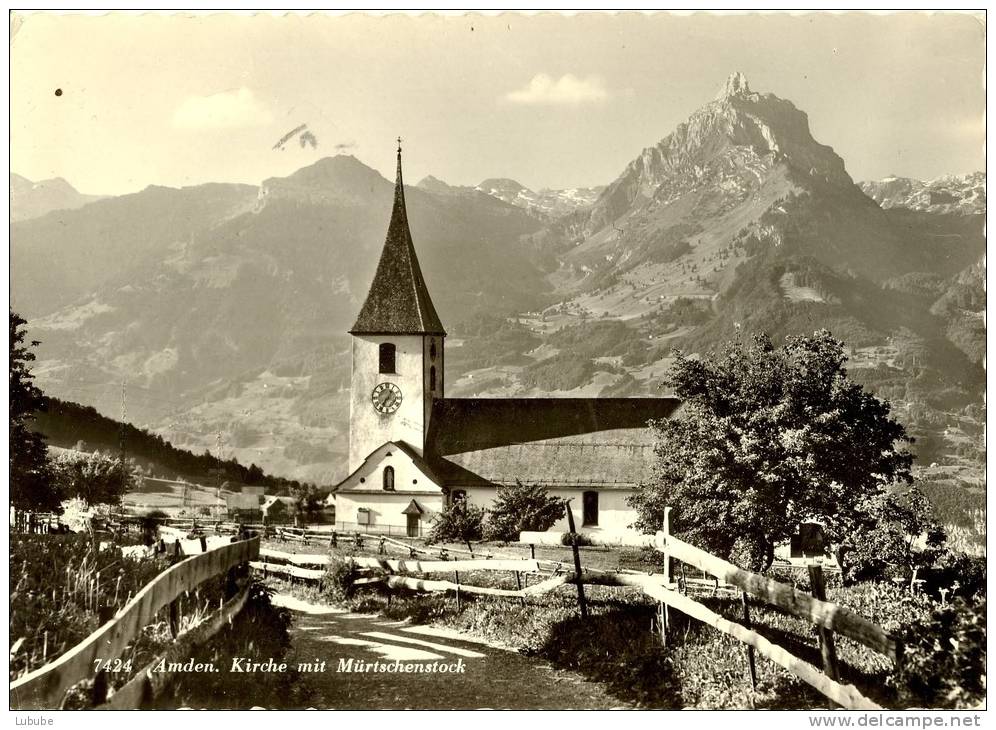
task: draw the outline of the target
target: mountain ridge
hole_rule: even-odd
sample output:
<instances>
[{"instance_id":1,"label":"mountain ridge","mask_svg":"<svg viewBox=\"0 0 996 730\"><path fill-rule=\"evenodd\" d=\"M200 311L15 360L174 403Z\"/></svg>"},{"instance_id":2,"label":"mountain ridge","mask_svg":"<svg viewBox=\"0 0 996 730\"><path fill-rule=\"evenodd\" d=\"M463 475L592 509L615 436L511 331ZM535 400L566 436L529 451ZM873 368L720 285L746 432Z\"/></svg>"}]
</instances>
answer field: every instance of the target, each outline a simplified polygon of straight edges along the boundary
<instances>
[{"instance_id":1,"label":"mountain ridge","mask_svg":"<svg viewBox=\"0 0 996 730\"><path fill-rule=\"evenodd\" d=\"M39 181L34 181L12 172L9 174L11 222L41 217L55 211L76 209L109 196L84 194L78 191L62 177L57 177Z\"/></svg>"},{"instance_id":2,"label":"mountain ridge","mask_svg":"<svg viewBox=\"0 0 996 730\"><path fill-rule=\"evenodd\" d=\"M754 92L743 75L733 74L717 95L661 140L640 152L594 200L555 216L533 208L514 179L488 178L475 188L452 186L430 176L406 189L412 233L429 289L447 331L447 395L655 395L676 349L705 353L745 331L768 330L776 340L827 326L849 345L857 378L902 405L912 422L980 402L985 347L982 215L879 205L855 184L839 154L812 138L806 113L773 94ZM70 213L74 237L42 219L11 224L13 293L28 311L32 336L40 339L38 381L56 394L118 412L122 380L128 380L129 411L184 448L222 450L273 472L329 484L341 475L348 413L348 328L368 287L387 230L392 183L354 157L339 155L251 187L149 188L131 198L102 201Z\"/></svg>"}]
</instances>

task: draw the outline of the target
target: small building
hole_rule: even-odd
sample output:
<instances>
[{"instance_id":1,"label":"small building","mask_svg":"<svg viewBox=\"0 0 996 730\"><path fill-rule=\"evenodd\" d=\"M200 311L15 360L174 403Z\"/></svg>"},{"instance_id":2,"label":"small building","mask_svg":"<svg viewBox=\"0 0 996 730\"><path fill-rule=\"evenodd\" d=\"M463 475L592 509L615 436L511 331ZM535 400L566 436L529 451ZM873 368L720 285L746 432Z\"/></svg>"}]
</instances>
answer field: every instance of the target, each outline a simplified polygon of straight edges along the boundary
<instances>
[{"instance_id":1,"label":"small building","mask_svg":"<svg viewBox=\"0 0 996 730\"><path fill-rule=\"evenodd\" d=\"M399 147L394 205L382 254L368 294L351 331L352 360L348 475L334 488L327 501L335 505L337 528L421 536L435 515L455 500L467 499L486 508L494 499L498 487L517 483L545 486L554 495L570 499L578 526L586 530L626 530L637 517L626 500L651 472L654 458L654 437L649 421L672 417L681 402L672 398L446 398L444 394L445 331L432 302L417 259L408 222ZM567 529L565 519L553 529Z\"/></svg>"},{"instance_id":2,"label":"small building","mask_svg":"<svg viewBox=\"0 0 996 730\"><path fill-rule=\"evenodd\" d=\"M290 519L294 510L294 500L289 497L271 495L265 497L260 509L261 509L263 519L267 522L281 521Z\"/></svg>"}]
</instances>

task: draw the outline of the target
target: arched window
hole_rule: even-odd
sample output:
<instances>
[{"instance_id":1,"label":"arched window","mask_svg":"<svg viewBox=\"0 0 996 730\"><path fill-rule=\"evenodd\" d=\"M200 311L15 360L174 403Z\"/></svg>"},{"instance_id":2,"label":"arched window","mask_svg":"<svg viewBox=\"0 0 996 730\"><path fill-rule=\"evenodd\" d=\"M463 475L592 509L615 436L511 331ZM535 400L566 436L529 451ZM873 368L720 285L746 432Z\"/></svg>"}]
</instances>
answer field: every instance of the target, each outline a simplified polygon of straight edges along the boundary
<instances>
[{"instance_id":1,"label":"arched window","mask_svg":"<svg viewBox=\"0 0 996 730\"><path fill-rule=\"evenodd\" d=\"M429 388L430 392L435 392L436 388L436 370L435 366L431 366L429 373Z\"/></svg>"},{"instance_id":2,"label":"arched window","mask_svg":"<svg viewBox=\"0 0 996 730\"><path fill-rule=\"evenodd\" d=\"M594 491L587 491L583 493L583 517L582 526L598 526L598 492Z\"/></svg>"},{"instance_id":3,"label":"arched window","mask_svg":"<svg viewBox=\"0 0 996 730\"><path fill-rule=\"evenodd\" d=\"M383 489L386 491L394 491L395 487L395 474L393 466L385 466L383 473Z\"/></svg>"},{"instance_id":4,"label":"arched window","mask_svg":"<svg viewBox=\"0 0 996 730\"><path fill-rule=\"evenodd\" d=\"M437 353L436 344L435 340L432 340L430 344L430 360L435 361Z\"/></svg>"},{"instance_id":5,"label":"arched window","mask_svg":"<svg viewBox=\"0 0 996 730\"><path fill-rule=\"evenodd\" d=\"M392 343L383 343L379 345L379 373L385 373L392 374L396 372L396 346Z\"/></svg>"}]
</instances>

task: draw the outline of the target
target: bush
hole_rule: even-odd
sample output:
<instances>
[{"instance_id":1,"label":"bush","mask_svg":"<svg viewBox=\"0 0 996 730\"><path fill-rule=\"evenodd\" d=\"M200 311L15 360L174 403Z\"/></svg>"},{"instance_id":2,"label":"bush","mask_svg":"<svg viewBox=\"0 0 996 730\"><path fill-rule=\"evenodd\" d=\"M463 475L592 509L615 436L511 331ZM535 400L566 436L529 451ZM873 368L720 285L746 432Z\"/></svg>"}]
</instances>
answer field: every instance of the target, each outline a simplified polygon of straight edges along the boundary
<instances>
[{"instance_id":1,"label":"bush","mask_svg":"<svg viewBox=\"0 0 996 730\"><path fill-rule=\"evenodd\" d=\"M965 708L975 706L986 698L986 599L972 602L959 598L948 604L935 609L927 622L909 628L902 637L905 645L903 664L896 678L900 695L906 705L939 708Z\"/></svg>"},{"instance_id":2,"label":"bush","mask_svg":"<svg viewBox=\"0 0 996 730\"><path fill-rule=\"evenodd\" d=\"M461 499L451 503L435 518L427 540L429 544L443 542L468 542L472 540L481 540L483 533L483 525L485 512L483 508L472 504L466 499Z\"/></svg>"},{"instance_id":3,"label":"bush","mask_svg":"<svg viewBox=\"0 0 996 730\"><path fill-rule=\"evenodd\" d=\"M958 596L969 599L986 596L987 590L986 586L987 566L985 557L972 555L947 550L942 553L933 566L920 576L925 580L924 589L930 595L939 597L942 589L948 589L950 593L948 597Z\"/></svg>"},{"instance_id":4,"label":"bush","mask_svg":"<svg viewBox=\"0 0 996 730\"><path fill-rule=\"evenodd\" d=\"M158 527L163 524L168 517L167 513L159 509L155 509L145 512L139 519L139 523L142 535L142 540L143 544L150 545L156 542L158 538Z\"/></svg>"},{"instance_id":5,"label":"bush","mask_svg":"<svg viewBox=\"0 0 996 730\"><path fill-rule=\"evenodd\" d=\"M355 590L353 583L358 576L358 571L354 563L348 559L344 559L331 552L329 562L319 583L319 590L332 601L341 601L349 599L353 594Z\"/></svg>"},{"instance_id":6,"label":"bush","mask_svg":"<svg viewBox=\"0 0 996 730\"><path fill-rule=\"evenodd\" d=\"M515 486L504 486L498 488L495 499L489 513L484 533L485 539L509 542L518 540L520 531L546 531L565 516L566 500L549 496L547 490L540 485L524 486L517 480Z\"/></svg>"}]
</instances>

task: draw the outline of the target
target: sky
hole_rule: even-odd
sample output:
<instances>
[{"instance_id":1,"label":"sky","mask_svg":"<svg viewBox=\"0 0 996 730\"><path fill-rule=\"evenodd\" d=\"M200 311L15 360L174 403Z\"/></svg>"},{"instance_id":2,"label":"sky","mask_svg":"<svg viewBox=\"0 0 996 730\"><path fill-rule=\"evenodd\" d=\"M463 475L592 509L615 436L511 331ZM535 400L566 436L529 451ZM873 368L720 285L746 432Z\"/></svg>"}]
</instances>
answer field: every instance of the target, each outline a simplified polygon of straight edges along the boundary
<instances>
[{"instance_id":1,"label":"sky","mask_svg":"<svg viewBox=\"0 0 996 730\"><path fill-rule=\"evenodd\" d=\"M268 177L283 176L330 154L351 154L392 178L397 136L404 138L406 183L431 174L451 184L475 185L487 177L511 177L534 189L609 184L641 150L657 143L695 110L713 98L731 72L743 71L754 91L775 93L808 113L813 136L841 155L855 181L895 175L927 179L983 169L985 24L981 16L932 14L690 14L562 14L331 16L215 15L21 15L13 20L11 50L11 170L35 181L60 175L86 194L124 194L153 184L179 186L213 182L259 183Z\"/></svg>"}]
</instances>

